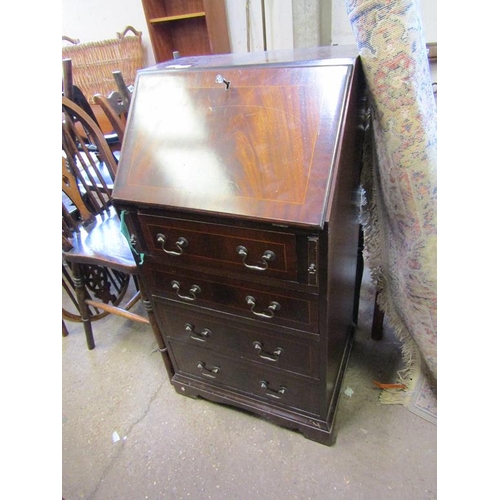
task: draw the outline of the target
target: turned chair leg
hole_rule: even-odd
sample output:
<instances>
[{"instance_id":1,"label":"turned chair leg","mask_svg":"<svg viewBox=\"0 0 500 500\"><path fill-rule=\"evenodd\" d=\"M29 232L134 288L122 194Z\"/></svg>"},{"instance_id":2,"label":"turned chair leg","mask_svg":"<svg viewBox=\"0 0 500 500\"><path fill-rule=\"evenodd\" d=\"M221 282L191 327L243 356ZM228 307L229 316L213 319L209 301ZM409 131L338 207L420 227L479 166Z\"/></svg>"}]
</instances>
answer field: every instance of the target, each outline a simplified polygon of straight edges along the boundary
<instances>
[{"instance_id":1,"label":"turned chair leg","mask_svg":"<svg viewBox=\"0 0 500 500\"><path fill-rule=\"evenodd\" d=\"M90 314L88 306L86 302L86 293L84 275L82 267L76 263L73 267L73 274L79 311L83 323L88 349L90 350L94 349L95 345L90 317Z\"/></svg>"},{"instance_id":2,"label":"turned chair leg","mask_svg":"<svg viewBox=\"0 0 500 500\"><path fill-rule=\"evenodd\" d=\"M359 308L360 293L364 268L363 250L364 248L364 234L362 226L360 224L359 232L358 255L355 283L356 281L355 292L355 305L353 317L353 320L355 324L357 323ZM378 301L379 293L377 290L374 303L372 322L371 335L372 340L383 340L383 334L384 312L379 308Z\"/></svg>"},{"instance_id":3,"label":"turned chair leg","mask_svg":"<svg viewBox=\"0 0 500 500\"><path fill-rule=\"evenodd\" d=\"M364 235L362 226L360 224L359 229L358 249L357 262L355 282L355 295L354 299L353 322L356 325L358 322L359 310L360 294L361 288L364 269L364 260L363 256L364 240Z\"/></svg>"},{"instance_id":4,"label":"turned chair leg","mask_svg":"<svg viewBox=\"0 0 500 500\"><path fill-rule=\"evenodd\" d=\"M158 345L158 349L161 354L168 374L171 379L174 375L174 369L169 355L159 326L156 319L151 302L147 297L143 291L144 290L140 281L137 277L133 277L138 279L136 281L139 291L140 289L142 300L148 315L149 323L151 327L156 341Z\"/></svg>"},{"instance_id":5,"label":"turned chair leg","mask_svg":"<svg viewBox=\"0 0 500 500\"><path fill-rule=\"evenodd\" d=\"M66 325L63 318L62 323L62 335L63 337L67 337L69 334L68 330L67 329Z\"/></svg>"},{"instance_id":6,"label":"turned chair leg","mask_svg":"<svg viewBox=\"0 0 500 500\"><path fill-rule=\"evenodd\" d=\"M378 299L379 293L377 290L374 303L373 318L372 323L371 338L374 340L383 340L383 332L384 312L380 308L378 304Z\"/></svg>"}]
</instances>

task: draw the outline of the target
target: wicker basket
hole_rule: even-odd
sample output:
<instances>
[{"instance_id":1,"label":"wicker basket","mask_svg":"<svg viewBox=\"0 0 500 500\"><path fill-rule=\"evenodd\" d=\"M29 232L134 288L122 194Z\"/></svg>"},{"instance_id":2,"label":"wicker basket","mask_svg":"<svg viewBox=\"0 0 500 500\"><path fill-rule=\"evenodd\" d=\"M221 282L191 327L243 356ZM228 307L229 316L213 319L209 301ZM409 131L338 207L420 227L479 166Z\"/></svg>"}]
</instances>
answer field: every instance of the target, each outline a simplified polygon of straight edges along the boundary
<instances>
[{"instance_id":1,"label":"wicker basket","mask_svg":"<svg viewBox=\"0 0 500 500\"><path fill-rule=\"evenodd\" d=\"M108 95L117 89L113 75L113 71L120 71L127 86L135 83L136 71L144 67L144 56L142 44L142 32L135 30L132 26L127 26L123 33L117 33L117 38L93 42L81 43L68 37L63 36L63 40L71 41L74 45L63 46L62 51L62 59L72 59L72 76L74 85L78 86L90 103L94 104L93 97L97 93ZM132 31L135 36L124 36L128 31Z\"/></svg>"}]
</instances>

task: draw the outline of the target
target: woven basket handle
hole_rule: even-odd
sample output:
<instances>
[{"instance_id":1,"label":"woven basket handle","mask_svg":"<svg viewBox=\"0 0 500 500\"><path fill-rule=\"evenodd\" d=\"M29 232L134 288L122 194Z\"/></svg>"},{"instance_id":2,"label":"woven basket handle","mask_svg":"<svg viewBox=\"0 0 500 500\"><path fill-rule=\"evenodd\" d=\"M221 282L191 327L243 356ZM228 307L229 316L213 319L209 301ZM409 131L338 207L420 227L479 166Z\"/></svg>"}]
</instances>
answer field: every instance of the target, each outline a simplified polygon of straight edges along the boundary
<instances>
[{"instance_id":1,"label":"woven basket handle","mask_svg":"<svg viewBox=\"0 0 500 500\"><path fill-rule=\"evenodd\" d=\"M74 39L68 36L63 35L62 37L62 41L67 41L75 45L80 43L80 40L78 39Z\"/></svg>"},{"instance_id":2,"label":"woven basket handle","mask_svg":"<svg viewBox=\"0 0 500 500\"><path fill-rule=\"evenodd\" d=\"M120 40L125 36L128 31L132 31L136 36L140 37L142 36L142 32L141 31L137 31L134 27L130 26L127 26L122 33L117 32L118 39L120 39Z\"/></svg>"}]
</instances>

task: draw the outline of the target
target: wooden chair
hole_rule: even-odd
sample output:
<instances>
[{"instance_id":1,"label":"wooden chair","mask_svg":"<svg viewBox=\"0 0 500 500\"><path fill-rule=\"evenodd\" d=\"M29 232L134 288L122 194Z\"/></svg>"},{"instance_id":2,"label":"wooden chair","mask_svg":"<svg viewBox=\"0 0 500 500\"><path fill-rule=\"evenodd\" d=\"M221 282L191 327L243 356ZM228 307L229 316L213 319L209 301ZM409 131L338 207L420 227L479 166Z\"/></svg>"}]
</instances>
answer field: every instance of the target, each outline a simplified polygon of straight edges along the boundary
<instances>
[{"instance_id":1,"label":"wooden chair","mask_svg":"<svg viewBox=\"0 0 500 500\"><path fill-rule=\"evenodd\" d=\"M128 242L121 231L121 222L111 203L112 190L116 169L116 161L99 127L83 109L67 98L62 97L63 122L62 127L62 189L63 193L62 228L62 258L70 269L75 287L76 302L84 328L88 348L92 350L95 346L91 322L108 314L115 314L131 320L151 324L151 315L148 308L148 317L132 313L130 309L141 297L139 281L135 279L137 290L126 304L120 307L121 298L113 290L113 283L119 276L123 277L123 283L114 288L122 290L124 286L128 286L129 278L138 274L138 268ZM154 322L153 328L161 349L165 347Z\"/></svg>"},{"instance_id":2,"label":"wooden chair","mask_svg":"<svg viewBox=\"0 0 500 500\"><path fill-rule=\"evenodd\" d=\"M93 108L88 101L84 94L78 86L73 83L73 79L72 60L68 58L62 60L63 72L63 95L83 109L99 127L103 133L106 140L112 151L114 152L119 150L121 146L121 141L119 135L114 131L110 133L105 133L100 124L97 118Z\"/></svg>"},{"instance_id":3,"label":"wooden chair","mask_svg":"<svg viewBox=\"0 0 500 500\"><path fill-rule=\"evenodd\" d=\"M99 105L102 111L110 123L119 140L120 148L123 141L125 129L131 98L131 91L126 85L121 72L119 71L114 71L113 75L118 90L115 90L107 96L100 94L95 94L93 97L94 102Z\"/></svg>"},{"instance_id":4,"label":"wooden chair","mask_svg":"<svg viewBox=\"0 0 500 500\"><path fill-rule=\"evenodd\" d=\"M100 106L105 116L106 116L118 138L120 148L123 141L128 110L121 93L117 91L114 91L106 97L100 94L94 95L94 102Z\"/></svg>"}]
</instances>

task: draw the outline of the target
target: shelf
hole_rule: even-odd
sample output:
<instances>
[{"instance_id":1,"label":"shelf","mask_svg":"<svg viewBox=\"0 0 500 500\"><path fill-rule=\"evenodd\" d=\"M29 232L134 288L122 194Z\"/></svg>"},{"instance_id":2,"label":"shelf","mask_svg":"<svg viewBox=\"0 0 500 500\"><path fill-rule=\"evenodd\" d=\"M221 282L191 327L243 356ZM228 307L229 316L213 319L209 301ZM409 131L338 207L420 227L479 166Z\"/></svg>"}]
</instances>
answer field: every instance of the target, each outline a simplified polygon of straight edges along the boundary
<instances>
[{"instance_id":1,"label":"shelf","mask_svg":"<svg viewBox=\"0 0 500 500\"><path fill-rule=\"evenodd\" d=\"M178 15L172 16L161 17L149 19L150 24L151 23L162 23L181 20L196 18L201 17L205 17L206 13L204 11L202 12L198 12L187 14Z\"/></svg>"},{"instance_id":2,"label":"shelf","mask_svg":"<svg viewBox=\"0 0 500 500\"><path fill-rule=\"evenodd\" d=\"M173 58L176 52L183 57L190 56L227 53L231 52L229 37L225 4L226 0L142 0L144 14L156 63L164 62Z\"/></svg>"}]
</instances>

